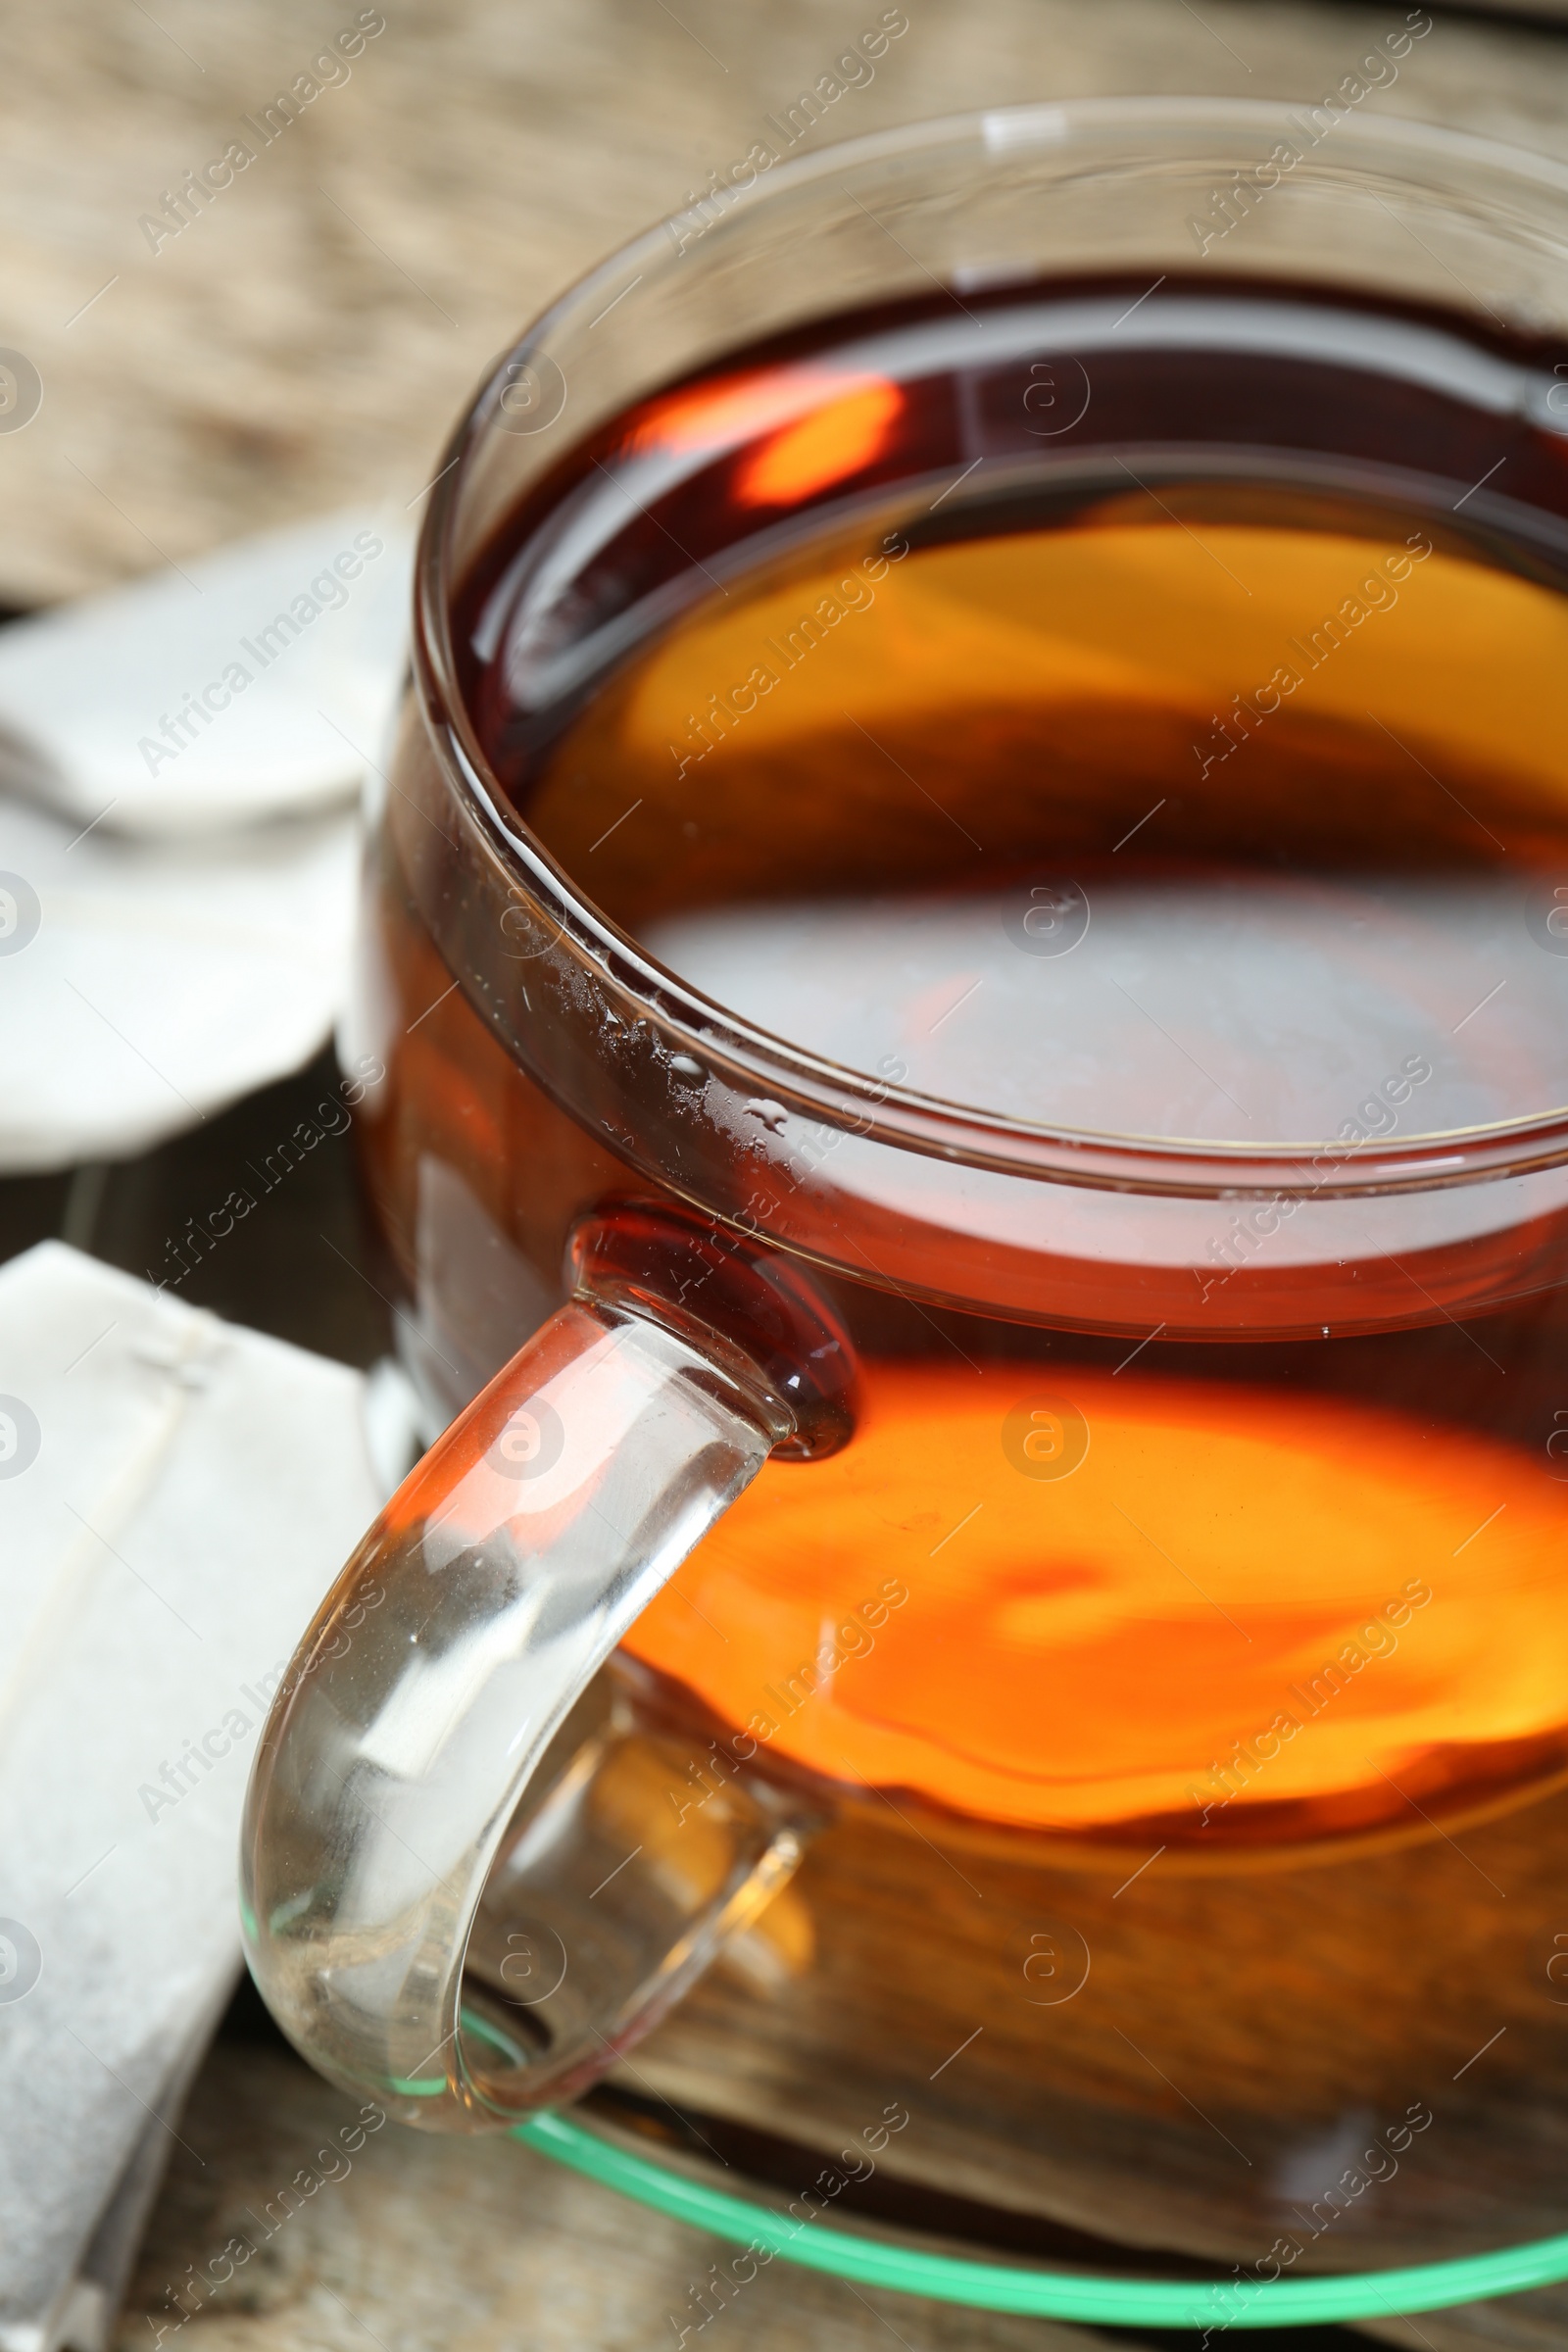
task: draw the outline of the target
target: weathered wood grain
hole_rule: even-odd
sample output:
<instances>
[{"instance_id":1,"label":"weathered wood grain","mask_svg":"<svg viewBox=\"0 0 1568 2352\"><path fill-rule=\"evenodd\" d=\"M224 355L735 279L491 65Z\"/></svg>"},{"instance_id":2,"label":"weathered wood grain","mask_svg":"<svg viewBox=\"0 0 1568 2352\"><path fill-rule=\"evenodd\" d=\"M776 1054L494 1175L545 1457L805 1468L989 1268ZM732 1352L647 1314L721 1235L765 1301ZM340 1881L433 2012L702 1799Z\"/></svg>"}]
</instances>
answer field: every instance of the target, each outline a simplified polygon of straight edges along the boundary
<instances>
[{"instance_id":1,"label":"weathered wood grain","mask_svg":"<svg viewBox=\"0 0 1568 2352\"><path fill-rule=\"evenodd\" d=\"M510 2139L446 2141L386 2126L353 2151L357 2108L288 2056L264 2046L222 2042L198 2082L119 2329L115 2352L146 2352L159 2341L204 2352L647 2352L675 2344L684 2324L694 2344L719 2333L783 2352L852 2352L900 2340L912 2352L1090 2352L1091 2336L1039 2322L976 2316L883 2292L864 2295L779 2261L760 2271L703 2337L695 2292L729 2248L599 2189Z\"/></svg>"},{"instance_id":2,"label":"weathered wood grain","mask_svg":"<svg viewBox=\"0 0 1568 2352\"><path fill-rule=\"evenodd\" d=\"M752 142L881 7L845 0L385 0L386 30L188 226L153 251L139 222L184 173L216 155L359 14L358 0L162 0L152 11L94 0L8 1L0 155L0 342L25 351L44 377L43 409L25 431L0 434L0 602L35 603L188 557L237 533L351 500L415 500L465 396L487 359L559 288L618 241L672 209ZM908 0L909 31L890 48L870 85L848 91L807 143L999 101L1155 90L1315 99L1405 12L1214 1L1197 15L1175 1ZM1562 54L1555 35L1445 18L1374 104L1568 153Z\"/></svg>"}]
</instances>

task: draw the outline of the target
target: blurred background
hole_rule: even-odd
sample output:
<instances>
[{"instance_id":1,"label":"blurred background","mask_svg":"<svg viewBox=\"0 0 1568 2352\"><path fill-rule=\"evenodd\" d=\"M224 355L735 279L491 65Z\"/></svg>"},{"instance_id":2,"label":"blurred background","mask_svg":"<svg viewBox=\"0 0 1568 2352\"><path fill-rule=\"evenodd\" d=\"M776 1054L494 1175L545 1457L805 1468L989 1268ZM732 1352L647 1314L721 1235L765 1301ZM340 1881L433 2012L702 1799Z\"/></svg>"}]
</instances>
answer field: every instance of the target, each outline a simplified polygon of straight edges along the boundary
<instances>
[{"instance_id":1,"label":"blurred background","mask_svg":"<svg viewBox=\"0 0 1568 2352\"><path fill-rule=\"evenodd\" d=\"M1029 100L1152 92L1318 100L1401 24L1432 23L1368 109L1446 123L1568 159L1568 11L1299 5L1263 0L910 0L887 15L870 0L55 0L45 8L7 8L0 343L24 353L43 379L43 406L25 431L0 432L0 609L24 611L197 557L239 535L362 502L416 513L453 422L488 360L562 287L635 230L685 206L830 72L845 43L879 21L907 20L867 81L835 97L795 151L945 112ZM444 2143L390 2132L369 2142L351 2175L290 2216L220 2304L183 2319L179 2279L304 2167L342 2103L283 2051L255 2003L239 2001L200 2080L117 2340L155 2347L174 2331L214 2352L309 2345L634 2352L696 2337L693 2295L719 2248L502 2142ZM282 1213L219 1256L186 1298L363 1365L386 1351L385 1307L362 1267L347 1151L319 1152ZM189 1200L215 1198L226 1160L283 1130L318 1083L308 1073L138 1162L0 1183L0 1256L56 1233L140 1273ZM859 2294L778 2263L713 2331L763 2346L1088 2347L1089 2332ZM1383 2334L1411 2345L1568 2343L1568 2297L1546 2293L1487 2313L1390 2323ZM235 140L256 158L203 208L179 190ZM331 83L311 74L324 42L359 29L365 45ZM1348 2329L1296 2333L1298 2349L1359 2340Z\"/></svg>"},{"instance_id":2,"label":"blurred background","mask_svg":"<svg viewBox=\"0 0 1568 2352\"><path fill-rule=\"evenodd\" d=\"M0 258L0 323L44 378L44 408L27 431L0 437L0 601L32 606L200 553L241 532L352 502L416 498L482 366L555 293L630 233L681 207L827 72L847 40L879 19L877 0L56 0L46 9L9 8L0 180L8 234ZM1034 99L1152 92L1317 99L1411 12L1402 0L1380 7L1299 6L1253 0L907 0L908 31L891 42L870 82L845 91L798 149L954 110ZM1568 22L1437 7L1436 27L1369 105L1568 155ZM337 32L377 20L386 27L264 148L251 128ZM141 221L237 137L261 152L189 224L156 242Z\"/></svg>"}]
</instances>

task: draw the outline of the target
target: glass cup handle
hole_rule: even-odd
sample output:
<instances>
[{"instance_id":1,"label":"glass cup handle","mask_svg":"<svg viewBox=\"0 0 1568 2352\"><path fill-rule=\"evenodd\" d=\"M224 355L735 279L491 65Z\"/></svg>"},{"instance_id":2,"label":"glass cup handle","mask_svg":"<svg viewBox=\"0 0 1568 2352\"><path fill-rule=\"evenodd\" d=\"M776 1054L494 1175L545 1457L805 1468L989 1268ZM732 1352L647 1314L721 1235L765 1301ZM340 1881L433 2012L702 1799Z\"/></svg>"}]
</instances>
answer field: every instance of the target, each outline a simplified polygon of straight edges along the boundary
<instances>
[{"instance_id":1,"label":"glass cup handle","mask_svg":"<svg viewBox=\"0 0 1568 2352\"><path fill-rule=\"evenodd\" d=\"M279 2025L321 2073L407 2122L445 2131L494 2130L585 2087L683 1991L727 1936L754 1917L795 1865L807 1817L760 1781L728 1805L725 1852L675 1899L630 1870L612 1902L551 1886L552 1859L580 1828L583 1774L616 1742L603 1728L525 1819L562 1749L562 1731L613 1645L775 1448L805 1456L798 1411L746 1351L710 1333L710 1348L648 1310L635 1280L608 1280L556 1312L437 1442L368 1533L309 1628L270 1708L252 1773L242 1838L241 1914L251 1973ZM543 1908L509 1936L486 1888L527 1848L547 1887ZM757 1278L731 1247L712 1296Z\"/></svg>"}]
</instances>

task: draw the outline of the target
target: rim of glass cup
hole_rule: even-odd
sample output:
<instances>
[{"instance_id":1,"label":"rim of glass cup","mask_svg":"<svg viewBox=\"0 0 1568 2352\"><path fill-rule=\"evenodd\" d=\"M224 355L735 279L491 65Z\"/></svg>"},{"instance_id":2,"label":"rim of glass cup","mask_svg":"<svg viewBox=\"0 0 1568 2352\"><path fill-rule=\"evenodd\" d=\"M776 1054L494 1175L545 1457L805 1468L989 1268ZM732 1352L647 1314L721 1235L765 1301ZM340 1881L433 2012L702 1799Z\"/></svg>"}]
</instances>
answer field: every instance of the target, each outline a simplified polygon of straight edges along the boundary
<instances>
[{"instance_id":1,"label":"rim of glass cup","mask_svg":"<svg viewBox=\"0 0 1568 2352\"><path fill-rule=\"evenodd\" d=\"M1033 1179L1170 1195L1251 1193L1315 1198L1429 1191L1527 1174L1568 1163L1568 1102L1509 1120L1418 1134L1382 1146L1307 1140L1256 1144L1079 1129L994 1112L900 1087L813 1054L737 1014L663 965L599 908L512 806L490 769L459 688L451 632L455 524L476 456L496 429L514 370L671 259L668 220L660 220L570 283L493 363L444 449L420 533L415 570L414 678L447 780L468 801L524 902L531 902L562 950L631 994L676 1051L688 1051L736 1088L772 1097L806 1118L855 1131L877 1143ZM1277 132L1306 102L1144 97L1035 103L939 117L835 143L778 165L732 197L725 225L813 182L923 153L1073 152L1116 132L1168 143L1171 158L1193 133ZM1430 168L1423 185L1452 204L1467 173L1487 183L1479 201L1491 220L1500 217L1497 184L1557 202L1557 227L1521 212L1509 225L1550 245L1568 265L1568 167L1528 149L1409 119L1349 117L1335 122L1339 181L1421 163Z\"/></svg>"}]
</instances>

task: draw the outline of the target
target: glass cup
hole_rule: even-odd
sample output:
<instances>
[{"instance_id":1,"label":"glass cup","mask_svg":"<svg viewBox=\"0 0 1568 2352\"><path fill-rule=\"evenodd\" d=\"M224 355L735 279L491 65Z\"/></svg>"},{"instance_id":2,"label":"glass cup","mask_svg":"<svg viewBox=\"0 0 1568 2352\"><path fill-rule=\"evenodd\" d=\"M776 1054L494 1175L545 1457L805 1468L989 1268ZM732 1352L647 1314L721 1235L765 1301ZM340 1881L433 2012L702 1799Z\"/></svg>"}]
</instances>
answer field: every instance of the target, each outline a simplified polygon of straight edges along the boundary
<instances>
[{"instance_id":1,"label":"glass cup","mask_svg":"<svg viewBox=\"0 0 1568 2352\"><path fill-rule=\"evenodd\" d=\"M1143 2274L1270 2280L1477 2255L1568 2230L1568 1055L1556 726L1568 177L1557 166L1359 110L1152 101L1030 107L886 134L759 171L610 259L552 309L492 372L438 477L419 550L413 670L386 785L372 808L358 994L341 1044L365 1100L365 1180L399 1290L401 1342L437 1432L305 1637L270 1715L245 1835L245 1934L256 1979L284 2028L323 2072L409 2122L452 2132L499 2129L590 2089L601 2127L979 2244ZM806 979L854 970L866 1005L935 1035L965 1001L911 947L954 885L949 827L1000 844L975 953L994 998L1074 972L1119 987L1134 1010L1107 1030L1075 979L1076 1062L1066 1049L1034 1096L943 1081L723 996L720 935L660 903L658 855L523 821L475 724L455 615L505 517L532 497L516 543L537 567L570 546L553 503L573 451L637 504L646 442L616 442L614 420L739 353L792 346L830 313L923 318L934 288L987 333L992 291L1070 281L1070 320L1012 337L994 364L1038 446L1019 456L976 410L957 459L875 476L863 574L894 611L990 457L1030 493L1081 499L1119 467L1179 566L1144 612L1175 632L1194 595L1215 606L1200 709L1174 753L1139 740L1143 801L1187 805L1250 835L1196 934L1176 902L1200 887L1170 866L1130 885L1107 769L1045 832L959 753L946 800L910 775L866 874L866 805L830 761L794 778L767 877L717 793L745 937ZM1206 286L1333 296L1343 350L1385 351L1397 313L1412 436L1422 399L1472 390L1519 494L1394 449L1334 480L1433 516L1429 604L1408 615L1369 717L1413 712L1387 768L1322 784L1340 754L1282 718L1259 799L1201 801L1253 731L1286 587L1192 585L1252 526L1182 501L1242 463L1206 443L1174 390L1165 437L1130 433L1113 389L1118 356ZM575 724L629 801L670 790L593 638ZM1323 493L1326 448L1307 400L1285 404L1246 456L1252 475ZM1508 738L1512 801L1472 819L1422 713L1455 742ZM1331 1074L1294 1131L1282 1110L1253 1126L1242 1091L1318 1054ZM1354 985L1309 1038L1290 1012L1327 922ZM1489 1047L1474 1013L1443 995L1487 968L1531 1010L1524 1030ZM1442 619L1487 559L1533 600L1519 624ZM704 628L738 572L710 569L667 626ZM753 757L732 704L687 756ZM1224 1100L1205 1121L1163 1109L1199 1066ZM570 668L590 618L557 617L548 658Z\"/></svg>"}]
</instances>

